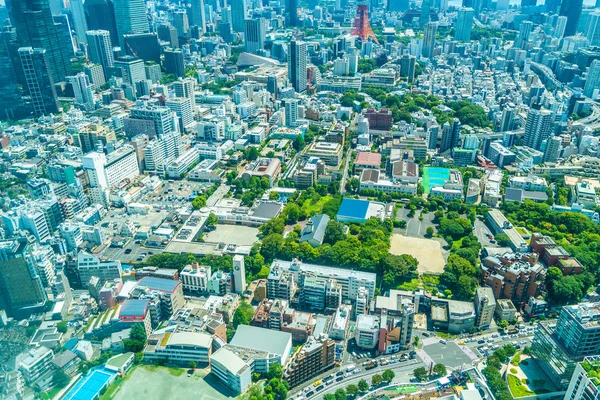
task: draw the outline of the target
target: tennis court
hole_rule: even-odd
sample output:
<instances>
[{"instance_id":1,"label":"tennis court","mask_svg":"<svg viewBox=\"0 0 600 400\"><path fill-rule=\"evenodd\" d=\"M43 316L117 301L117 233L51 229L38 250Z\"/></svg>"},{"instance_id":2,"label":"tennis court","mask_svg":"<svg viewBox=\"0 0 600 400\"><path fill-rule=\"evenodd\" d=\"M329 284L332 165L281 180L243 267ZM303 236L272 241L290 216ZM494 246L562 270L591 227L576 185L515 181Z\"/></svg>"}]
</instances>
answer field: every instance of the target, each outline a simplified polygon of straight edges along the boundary
<instances>
[{"instance_id":1,"label":"tennis court","mask_svg":"<svg viewBox=\"0 0 600 400\"><path fill-rule=\"evenodd\" d=\"M64 400L93 400L99 398L101 390L112 382L116 375L114 372L100 368L92 371L78 382L64 398Z\"/></svg>"},{"instance_id":2,"label":"tennis court","mask_svg":"<svg viewBox=\"0 0 600 400\"><path fill-rule=\"evenodd\" d=\"M439 186L443 186L445 182L449 180L450 175L450 171L448 168L432 167L425 167L423 173L423 181L422 181L425 193L429 194L432 187Z\"/></svg>"}]
</instances>

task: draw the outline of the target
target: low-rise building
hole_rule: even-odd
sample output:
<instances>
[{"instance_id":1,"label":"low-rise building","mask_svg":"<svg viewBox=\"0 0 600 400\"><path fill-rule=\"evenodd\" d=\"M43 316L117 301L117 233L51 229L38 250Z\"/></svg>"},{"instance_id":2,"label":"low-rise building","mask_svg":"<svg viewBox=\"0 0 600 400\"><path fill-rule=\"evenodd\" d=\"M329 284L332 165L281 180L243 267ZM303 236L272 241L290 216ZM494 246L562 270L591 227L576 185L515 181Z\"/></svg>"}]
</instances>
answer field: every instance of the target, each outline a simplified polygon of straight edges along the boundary
<instances>
[{"instance_id":1,"label":"low-rise building","mask_svg":"<svg viewBox=\"0 0 600 400\"><path fill-rule=\"evenodd\" d=\"M513 321L516 317L516 313L517 311L512 301L508 299L497 299L496 304L495 317L499 320L509 321Z\"/></svg>"},{"instance_id":2,"label":"low-rise building","mask_svg":"<svg viewBox=\"0 0 600 400\"><path fill-rule=\"evenodd\" d=\"M357 316L357 320L354 335L357 347L368 349L372 349L376 348L379 340L380 328L380 319L378 316L361 314Z\"/></svg>"},{"instance_id":3,"label":"low-rise building","mask_svg":"<svg viewBox=\"0 0 600 400\"><path fill-rule=\"evenodd\" d=\"M476 314L473 302L468 302L435 298L431 298L431 322L434 328L446 332L454 334L463 334L468 332L475 326Z\"/></svg>"},{"instance_id":4,"label":"low-rise building","mask_svg":"<svg viewBox=\"0 0 600 400\"><path fill-rule=\"evenodd\" d=\"M193 361L199 364L208 364L212 349L212 337L210 334L201 332L169 332L157 335L151 335L148 339L148 343L144 349L144 358L151 361L159 361L171 363L186 367Z\"/></svg>"},{"instance_id":5,"label":"low-rise building","mask_svg":"<svg viewBox=\"0 0 600 400\"><path fill-rule=\"evenodd\" d=\"M328 369L333 367L335 362L335 342L325 335L317 337L310 336L304 345L294 353L290 362L285 369L283 379L292 387L297 386L313 377L322 373Z\"/></svg>"},{"instance_id":6,"label":"low-rise building","mask_svg":"<svg viewBox=\"0 0 600 400\"><path fill-rule=\"evenodd\" d=\"M325 214L321 214L310 218L308 222L301 232L300 242L308 242L312 247L317 247L323 244L325 233L326 228L330 220L329 216Z\"/></svg>"}]
</instances>

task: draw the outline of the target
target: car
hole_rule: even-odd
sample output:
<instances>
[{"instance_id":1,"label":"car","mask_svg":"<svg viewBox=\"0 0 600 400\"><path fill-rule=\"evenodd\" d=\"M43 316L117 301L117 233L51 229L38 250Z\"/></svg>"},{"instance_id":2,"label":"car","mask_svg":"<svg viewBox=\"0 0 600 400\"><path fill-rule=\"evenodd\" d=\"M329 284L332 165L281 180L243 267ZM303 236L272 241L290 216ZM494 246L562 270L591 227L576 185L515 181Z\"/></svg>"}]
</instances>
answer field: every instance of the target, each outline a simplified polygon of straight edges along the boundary
<instances>
[{"instance_id":1,"label":"car","mask_svg":"<svg viewBox=\"0 0 600 400\"><path fill-rule=\"evenodd\" d=\"M354 374L360 373L362 371L358 368L357 368L353 370Z\"/></svg>"},{"instance_id":2,"label":"car","mask_svg":"<svg viewBox=\"0 0 600 400\"><path fill-rule=\"evenodd\" d=\"M126 254L130 254L132 251L133 250L129 248L125 250L124 253Z\"/></svg>"},{"instance_id":3,"label":"car","mask_svg":"<svg viewBox=\"0 0 600 400\"><path fill-rule=\"evenodd\" d=\"M323 385L321 385L317 387L316 390L318 392L324 389L325 386Z\"/></svg>"},{"instance_id":4,"label":"car","mask_svg":"<svg viewBox=\"0 0 600 400\"><path fill-rule=\"evenodd\" d=\"M306 397L310 397L314 395L316 393L313 391L309 391L306 393Z\"/></svg>"},{"instance_id":5,"label":"car","mask_svg":"<svg viewBox=\"0 0 600 400\"><path fill-rule=\"evenodd\" d=\"M339 382L343 380L345 378L342 376L340 376L336 378L336 382Z\"/></svg>"},{"instance_id":6,"label":"car","mask_svg":"<svg viewBox=\"0 0 600 400\"><path fill-rule=\"evenodd\" d=\"M494 239L490 240L491 245L492 244L496 244L496 240L492 240Z\"/></svg>"},{"instance_id":7,"label":"car","mask_svg":"<svg viewBox=\"0 0 600 400\"><path fill-rule=\"evenodd\" d=\"M143 261L143 256L142 258L141 256L136 259L138 261Z\"/></svg>"},{"instance_id":8,"label":"car","mask_svg":"<svg viewBox=\"0 0 600 400\"><path fill-rule=\"evenodd\" d=\"M421 334L425 337L430 337L430 333L426 332L424 332Z\"/></svg>"},{"instance_id":9,"label":"car","mask_svg":"<svg viewBox=\"0 0 600 400\"><path fill-rule=\"evenodd\" d=\"M336 376L340 376L344 374L344 372L342 371L338 371L336 374Z\"/></svg>"},{"instance_id":10,"label":"car","mask_svg":"<svg viewBox=\"0 0 600 400\"><path fill-rule=\"evenodd\" d=\"M481 339L476 342L479 344L484 344L486 341L483 339Z\"/></svg>"}]
</instances>

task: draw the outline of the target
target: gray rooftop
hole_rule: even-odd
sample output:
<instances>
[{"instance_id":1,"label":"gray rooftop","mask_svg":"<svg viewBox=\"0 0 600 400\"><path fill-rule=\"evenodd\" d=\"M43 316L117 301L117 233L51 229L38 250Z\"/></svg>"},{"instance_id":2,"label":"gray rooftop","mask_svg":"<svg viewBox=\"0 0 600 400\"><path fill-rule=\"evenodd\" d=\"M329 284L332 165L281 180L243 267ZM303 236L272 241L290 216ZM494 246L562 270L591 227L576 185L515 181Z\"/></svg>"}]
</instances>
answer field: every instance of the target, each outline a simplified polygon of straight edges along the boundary
<instances>
[{"instance_id":1,"label":"gray rooftop","mask_svg":"<svg viewBox=\"0 0 600 400\"><path fill-rule=\"evenodd\" d=\"M283 357L288 345L291 341L292 337L290 333L271 330L263 328L245 325L239 325L235 334L231 341L231 345L260 350L282 356Z\"/></svg>"}]
</instances>

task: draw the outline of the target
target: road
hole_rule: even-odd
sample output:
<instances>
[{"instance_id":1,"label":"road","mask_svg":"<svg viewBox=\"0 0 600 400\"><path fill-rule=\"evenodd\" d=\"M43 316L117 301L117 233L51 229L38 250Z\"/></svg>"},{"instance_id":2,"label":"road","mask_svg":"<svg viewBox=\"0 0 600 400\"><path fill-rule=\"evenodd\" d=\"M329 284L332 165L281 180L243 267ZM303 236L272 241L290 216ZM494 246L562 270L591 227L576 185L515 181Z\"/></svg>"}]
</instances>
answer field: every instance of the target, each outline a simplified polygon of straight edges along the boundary
<instances>
[{"instance_id":1,"label":"road","mask_svg":"<svg viewBox=\"0 0 600 400\"><path fill-rule=\"evenodd\" d=\"M474 230L473 232L477 238L484 248L489 247L495 248L500 247L497 243L491 243L492 239L488 238L487 234L494 235L482 220L476 219L474 223Z\"/></svg>"},{"instance_id":2,"label":"road","mask_svg":"<svg viewBox=\"0 0 600 400\"><path fill-rule=\"evenodd\" d=\"M229 191L230 190L230 186L223 184L222 183L215 191L207 200L207 206L213 206L217 204Z\"/></svg>"},{"instance_id":3,"label":"road","mask_svg":"<svg viewBox=\"0 0 600 400\"><path fill-rule=\"evenodd\" d=\"M348 170L352 149L350 146L347 152L345 160L345 164L343 167L343 173L342 178L340 184L340 193L343 195L345 192L345 186L348 175Z\"/></svg>"},{"instance_id":4,"label":"road","mask_svg":"<svg viewBox=\"0 0 600 400\"><path fill-rule=\"evenodd\" d=\"M334 382L330 386L326 386L324 390L314 394L311 398L322 398L325 394L334 393L337 389L344 388L351 384L357 385L361 379L365 379L370 385L371 376L375 374L381 374L384 370L389 369L393 370L396 375L394 381L399 382L409 382L415 368L425 367L425 364L420 360L410 360L401 364L399 363L376 368L368 371L362 371L359 374L346 378L340 382ZM289 392L287 396L292 397L309 385L309 383L306 383ZM339 369L337 370L332 370L332 373L336 373ZM312 382L310 384L312 387Z\"/></svg>"}]
</instances>

